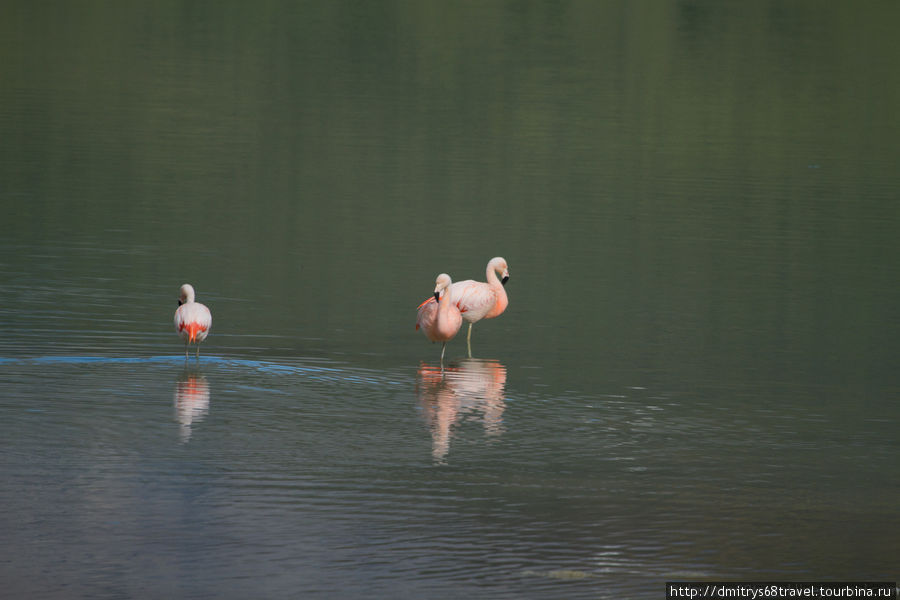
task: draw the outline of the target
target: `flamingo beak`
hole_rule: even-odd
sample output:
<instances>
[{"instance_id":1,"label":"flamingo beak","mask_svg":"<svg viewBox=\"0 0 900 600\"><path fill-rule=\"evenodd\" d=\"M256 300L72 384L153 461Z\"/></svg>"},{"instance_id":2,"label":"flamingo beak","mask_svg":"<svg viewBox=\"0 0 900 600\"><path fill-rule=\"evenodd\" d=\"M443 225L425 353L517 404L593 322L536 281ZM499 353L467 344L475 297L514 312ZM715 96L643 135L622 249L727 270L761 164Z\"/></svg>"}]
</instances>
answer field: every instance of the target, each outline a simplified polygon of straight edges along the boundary
<instances>
[{"instance_id":1,"label":"flamingo beak","mask_svg":"<svg viewBox=\"0 0 900 600\"><path fill-rule=\"evenodd\" d=\"M508 273L504 275L501 280L501 284L505 286L509 279L509 275Z\"/></svg>"},{"instance_id":2,"label":"flamingo beak","mask_svg":"<svg viewBox=\"0 0 900 600\"><path fill-rule=\"evenodd\" d=\"M441 292L437 291L434 293L434 297L437 302L441 301L440 300L440 293Z\"/></svg>"},{"instance_id":3,"label":"flamingo beak","mask_svg":"<svg viewBox=\"0 0 900 600\"><path fill-rule=\"evenodd\" d=\"M178 306L180 306L184 303L180 300L178 300Z\"/></svg>"}]
</instances>

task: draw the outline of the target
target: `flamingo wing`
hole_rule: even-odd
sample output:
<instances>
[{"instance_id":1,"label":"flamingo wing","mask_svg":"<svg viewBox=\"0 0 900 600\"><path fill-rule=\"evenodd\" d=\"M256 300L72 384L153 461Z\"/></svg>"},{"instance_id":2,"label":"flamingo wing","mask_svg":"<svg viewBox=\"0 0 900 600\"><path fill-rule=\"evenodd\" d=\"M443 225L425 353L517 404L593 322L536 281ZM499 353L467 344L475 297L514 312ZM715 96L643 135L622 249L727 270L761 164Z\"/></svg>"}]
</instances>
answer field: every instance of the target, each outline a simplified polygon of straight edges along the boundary
<instances>
[{"instance_id":1,"label":"flamingo wing","mask_svg":"<svg viewBox=\"0 0 900 600\"><path fill-rule=\"evenodd\" d=\"M457 305L466 320L472 322L482 319L492 309L496 302L496 294L488 284L472 280L459 281L451 286L452 298Z\"/></svg>"},{"instance_id":2,"label":"flamingo wing","mask_svg":"<svg viewBox=\"0 0 900 600\"><path fill-rule=\"evenodd\" d=\"M417 309L416 330L423 328L427 335L431 329L436 318L438 305L434 298L430 297L429 299L421 303Z\"/></svg>"}]
</instances>

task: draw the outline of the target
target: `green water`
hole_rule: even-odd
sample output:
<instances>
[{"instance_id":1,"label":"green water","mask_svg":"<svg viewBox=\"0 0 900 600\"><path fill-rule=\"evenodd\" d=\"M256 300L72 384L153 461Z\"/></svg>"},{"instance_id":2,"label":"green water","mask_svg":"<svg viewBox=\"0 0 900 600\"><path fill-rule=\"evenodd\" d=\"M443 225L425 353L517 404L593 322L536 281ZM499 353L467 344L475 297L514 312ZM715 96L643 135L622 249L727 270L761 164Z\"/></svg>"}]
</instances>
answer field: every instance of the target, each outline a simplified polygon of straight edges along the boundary
<instances>
[{"instance_id":1,"label":"green water","mask_svg":"<svg viewBox=\"0 0 900 600\"><path fill-rule=\"evenodd\" d=\"M368 597L660 597L666 579L896 579L900 298L900 158L898 5L757 2L337 3L5 3L0 9L0 470L0 536L9 541L0 568L7 590L33 597ZM433 372L441 349L413 330L416 305L431 294L437 273L483 280L486 261L500 254L510 263L509 308L500 318L475 325L471 362L462 336L449 344L446 376ZM191 282L215 319L199 364L185 364L171 323L180 284Z\"/></svg>"}]
</instances>

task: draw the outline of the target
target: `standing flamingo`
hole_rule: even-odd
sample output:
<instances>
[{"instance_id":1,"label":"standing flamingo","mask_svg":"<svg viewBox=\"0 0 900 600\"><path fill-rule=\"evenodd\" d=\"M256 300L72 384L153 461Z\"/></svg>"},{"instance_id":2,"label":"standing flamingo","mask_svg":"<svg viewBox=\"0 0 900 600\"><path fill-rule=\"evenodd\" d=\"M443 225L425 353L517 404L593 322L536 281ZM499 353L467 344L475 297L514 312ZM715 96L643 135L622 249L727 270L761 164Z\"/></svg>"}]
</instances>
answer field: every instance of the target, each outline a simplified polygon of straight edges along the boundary
<instances>
[{"instance_id":1,"label":"standing flamingo","mask_svg":"<svg viewBox=\"0 0 900 600\"><path fill-rule=\"evenodd\" d=\"M509 279L508 265L505 259L501 257L495 257L488 262L486 270L486 283L473 280L466 280L453 283L451 289L451 299L459 309L463 317L469 324L467 339L468 354L471 358L471 336L473 324L482 319L494 318L503 313L508 305L508 299L504 286ZM432 303L431 297L425 303ZM501 275L502 279L498 279L497 273Z\"/></svg>"},{"instance_id":2,"label":"standing flamingo","mask_svg":"<svg viewBox=\"0 0 900 600\"><path fill-rule=\"evenodd\" d=\"M174 318L175 330L185 341L185 350L186 360L188 356L188 345L197 343L196 356L199 361L199 344L206 339L212 323L212 318L209 309L204 305L195 301L195 290L190 284L183 284L180 289L180 297Z\"/></svg>"},{"instance_id":3,"label":"standing flamingo","mask_svg":"<svg viewBox=\"0 0 900 600\"><path fill-rule=\"evenodd\" d=\"M441 365L442 364L445 350L446 342L454 338L461 327L462 317L459 309L451 299L450 288L452 281L449 275L442 273L436 279L436 284L433 297L420 304L417 311L416 330L421 327L424 334L433 342L442 341Z\"/></svg>"}]
</instances>

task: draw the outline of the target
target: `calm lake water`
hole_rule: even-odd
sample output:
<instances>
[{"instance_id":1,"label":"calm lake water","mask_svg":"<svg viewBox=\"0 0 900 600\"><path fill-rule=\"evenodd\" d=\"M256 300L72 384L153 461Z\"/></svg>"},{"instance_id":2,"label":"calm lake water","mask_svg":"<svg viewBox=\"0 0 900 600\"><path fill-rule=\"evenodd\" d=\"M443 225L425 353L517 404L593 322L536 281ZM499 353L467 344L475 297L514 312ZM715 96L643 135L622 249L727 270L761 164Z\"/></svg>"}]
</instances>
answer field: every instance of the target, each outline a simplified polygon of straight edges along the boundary
<instances>
[{"instance_id":1,"label":"calm lake water","mask_svg":"<svg viewBox=\"0 0 900 600\"><path fill-rule=\"evenodd\" d=\"M0 6L0 535L0 584L10 598L663 598L665 580L897 580L900 372L900 124L899 3L722 2L320 2L108 4L9 2ZM510 262L509 308L500 318L475 325L471 359L463 335L450 343L442 372L439 347L414 330L415 307L431 294L437 273L483 280L486 261L499 254ZM186 359L172 325L179 285L190 281L215 320L199 361Z\"/></svg>"}]
</instances>

